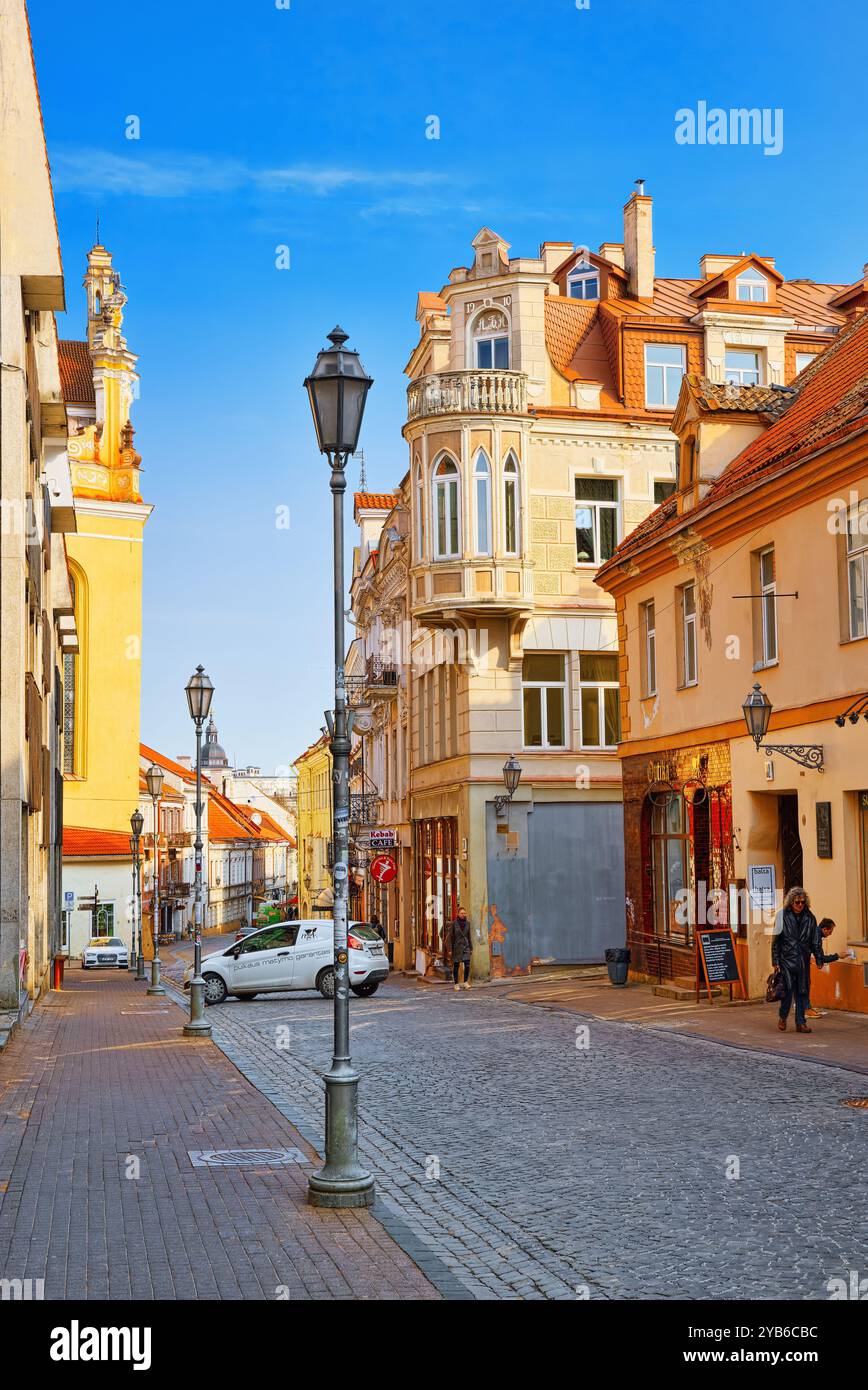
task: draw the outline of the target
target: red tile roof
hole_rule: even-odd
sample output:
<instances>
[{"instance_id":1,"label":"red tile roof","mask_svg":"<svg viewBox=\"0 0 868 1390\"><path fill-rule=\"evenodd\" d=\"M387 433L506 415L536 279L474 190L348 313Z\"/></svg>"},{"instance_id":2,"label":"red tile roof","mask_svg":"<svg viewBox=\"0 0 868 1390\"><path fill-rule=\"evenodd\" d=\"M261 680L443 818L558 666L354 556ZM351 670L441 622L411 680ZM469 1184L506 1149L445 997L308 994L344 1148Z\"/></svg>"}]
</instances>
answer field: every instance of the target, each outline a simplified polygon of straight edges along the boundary
<instances>
[{"instance_id":1,"label":"red tile roof","mask_svg":"<svg viewBox=\"0 0 868 1390\"><path fill-rule=\"evenodd\" d=\"M397 504L397 493L381 494L355 492L354 497L354 507L356 512L363 510L390 510Z\"/></svg>"},{"instance_id":2,"label":"red tile roof","mask_svg":"<svg viewBox=\"0 0 868 1390\"><path fill-rule=\"evenodd\" d=\"M97 859L116 858L131 859L131 852L129 842L130 836L126 833L89 828L63 826L62 851L64 858L88 857Z\"/></svg>"},{"instance_id":3,"label":"red tile roof","mask_svg":"<svg viewBox=\"0 0 868 1390\"><path fill-rule=\"evenodd\" d=\"M773 423L735 458L714 483L702 503L679 516L675 494L666 500L629 534L598 573L598 577L614 569L651 542L696 524L697 520L723 500L752 486L760 478L770 478L817 450L868 424L868 311L857 317L799 376L797 385L782 393L783 406ZM757 388L739 388L752 396L757 396ZM717 392L725 389L716 384L706 383ZM768 397L767 388L759 388L759 396Z\"/></svg>"},{"instance_id":4,"label":"red tile roof","mask_svg":"<svg viewBox=\"0 0 868 1390\"><path fill-rule=\"evenodd\" d=\"M95 406L92 360L87 342L72 340L60 340L58 344L60 373L63 398L67 404L86 405Z\"/></svg>"},{"instance_id":5,"label":"red tile roof","mask_svg":"<svg viewBox=\"0 0 868 1390\"><path fill-rule=\"evenodd\" d=\"M194 771L180 764L147 745L140 743L140 753L142 757L156 763L164 769L182 778L187 782L195 784L196 779Z\"/></svg>"}]
</instances>

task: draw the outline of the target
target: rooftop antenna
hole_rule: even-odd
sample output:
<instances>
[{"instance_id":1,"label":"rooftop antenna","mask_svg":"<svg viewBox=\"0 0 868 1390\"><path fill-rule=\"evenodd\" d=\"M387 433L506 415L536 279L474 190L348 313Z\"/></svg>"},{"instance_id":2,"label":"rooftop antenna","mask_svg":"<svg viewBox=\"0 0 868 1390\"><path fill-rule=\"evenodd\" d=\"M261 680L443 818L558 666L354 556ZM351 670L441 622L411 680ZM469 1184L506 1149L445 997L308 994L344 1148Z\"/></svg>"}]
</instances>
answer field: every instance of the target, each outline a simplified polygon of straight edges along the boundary
<instances>
[{"instance_id":1,"label":"rooftop antenna","mask_svg":"<svg viewBox=\"0 0 868 1390\"><path fill-rule=\"evenodd\" d=\"M365 456L364 449L359 449L356 453L354 457L358 459L360 464L360 470L359 485L360 491L364 493L366 489Z\"/></svg>"}]
</instances>

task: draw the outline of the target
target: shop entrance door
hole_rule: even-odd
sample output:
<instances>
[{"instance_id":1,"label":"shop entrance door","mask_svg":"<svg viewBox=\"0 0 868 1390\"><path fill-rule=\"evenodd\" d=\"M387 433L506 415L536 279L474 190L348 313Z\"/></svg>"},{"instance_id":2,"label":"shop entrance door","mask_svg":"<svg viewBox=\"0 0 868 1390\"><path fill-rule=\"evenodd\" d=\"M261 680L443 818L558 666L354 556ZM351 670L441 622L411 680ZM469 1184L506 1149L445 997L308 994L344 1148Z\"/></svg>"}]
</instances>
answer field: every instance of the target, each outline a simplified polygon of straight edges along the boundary
<instances>
[{"instance_id":1,"label":"shop entrance door","mask_svg":"<svg viewBox=\"0 0 868 1390\"><path fill-rule=\"evenodd\" d=\"M779 820L779 833L781 849L783 880L783 890L785 895L793 886L802 886L804 882L803 871L803 854L799 826L799 806L797 794L786 794L778 796Z\"/></svg>"}]
</instances>

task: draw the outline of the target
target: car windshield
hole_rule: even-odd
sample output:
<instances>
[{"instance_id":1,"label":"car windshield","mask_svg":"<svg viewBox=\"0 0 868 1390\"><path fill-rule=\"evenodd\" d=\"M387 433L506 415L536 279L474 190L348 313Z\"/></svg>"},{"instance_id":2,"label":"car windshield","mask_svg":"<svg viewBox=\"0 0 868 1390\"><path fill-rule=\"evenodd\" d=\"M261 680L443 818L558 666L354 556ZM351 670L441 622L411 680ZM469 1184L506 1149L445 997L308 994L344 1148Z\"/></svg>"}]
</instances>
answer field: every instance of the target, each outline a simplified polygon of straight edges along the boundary
<instances>
[{"instance_id":1,"label":"car windshield","mask_svg":"<svg viewBox=\"0 0 868 1390\"><path fill-rule=\"evenodd\" d=\"M120 944L113 939L105 937L95 937L90 940L89 945L91 947L105 947L117 944Z\"/></svg>"},{"instance_id":2,"label":"car windshield","mask_svg":"<svg viewBox=\"0 0 868 1390\"><path fill-rule=\"evenodd\" d=\"M122 947L124 943L121 939L117 938L111 938L109 944L115 947Z\"/></svg>"}]
</instances>

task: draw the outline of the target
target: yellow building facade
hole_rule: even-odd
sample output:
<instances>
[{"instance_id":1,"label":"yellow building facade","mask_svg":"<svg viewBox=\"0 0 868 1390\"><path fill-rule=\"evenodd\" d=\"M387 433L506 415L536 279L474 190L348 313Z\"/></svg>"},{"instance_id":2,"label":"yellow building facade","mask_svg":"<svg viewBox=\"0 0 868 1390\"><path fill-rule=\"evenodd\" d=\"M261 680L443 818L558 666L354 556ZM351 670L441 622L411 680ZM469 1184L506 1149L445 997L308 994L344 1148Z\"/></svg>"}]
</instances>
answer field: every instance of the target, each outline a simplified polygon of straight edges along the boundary
<instances>
[{"instance_id":1,"label":"yellow building facade","mask_svg":"<svg viewBox=\"0 0 868 1390\"><path fill-rule=\"evenodd\" d=\"M89 843L77 834L75 863L67 857L64 885L73 952L91 922L77 905L83 890L92 895L96 883L106 908L104 927L128 936L130 924L130 817L138 802L142 625L142 563L144 526L152 508L142 500L139 483L140 456L134 448L130 409L137 388L136 358L129 350L122 330L126 296L108 250L97 243L89 253L84 281L87 303L87 340L60 342L61 371L69 425L68 451L77 528L67 547L80 649L65 658L63 722L64 828L94 832Z\"/></svg>"},{"instance_id":2,"label":"yellow building facade","mask_svg":"<svg viewBox=\"0 0 868 1390\"><path fill-rule=\"evenodd\" d=\"M324 735L301 755L294 765L298 775L298 815L297 828L298 870L298 897L299 917L303 919L316 915L317 904L320 909L331 906L332 883L330 850L332 835L332 756L328 738Z\"/></svg>"}]
</instances>

